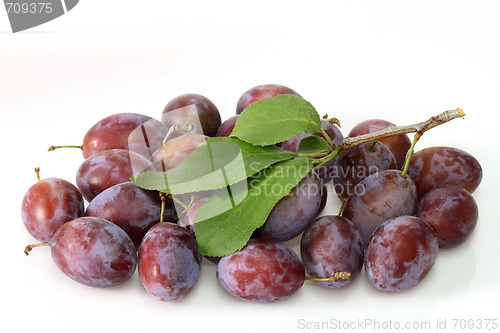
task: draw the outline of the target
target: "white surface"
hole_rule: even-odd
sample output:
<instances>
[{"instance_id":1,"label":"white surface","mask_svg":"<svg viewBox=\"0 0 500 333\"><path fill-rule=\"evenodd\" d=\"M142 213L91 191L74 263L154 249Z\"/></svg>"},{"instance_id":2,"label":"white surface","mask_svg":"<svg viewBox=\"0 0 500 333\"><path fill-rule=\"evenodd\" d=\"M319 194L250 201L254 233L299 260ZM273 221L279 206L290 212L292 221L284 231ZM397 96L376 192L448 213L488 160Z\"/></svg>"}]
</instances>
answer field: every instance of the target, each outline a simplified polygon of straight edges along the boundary
<instances>
[{"instance_id":1,"label":"white surface","mask_svg":"<svg viewBox=\"0 0 500 333\"><path fill-rule=\"evenodd\" d=\"M0 95L2 162L2 243L3 264L1 280L3 310L0 325L10 331L31 332L37 329L53 332L193 332L269 332L370 331L373 326L357 327L357 321L376 320L379 325L414 323L431 327L414 331L433 332L444 319L450 332L457 319L499 319L500 291L498 256L500 251L498 213L498 125L496 117L500 109L500 25L498 1L249 1L102 1L82 0L72 11L58 19L25 32L11 34L5 10L0 9ZM102 117L119 112L137 112L159 118L164 104L181 93L194 92L207 96L219 107L224 119L234 114L237 100L246 89L261 83L279 83L292 87L324 113L340 118L345 135L357 122L369 118L384 118L399 124L419 122L450 108L462 107L468 115L464 120L459 119L426 133L416 148L446 144L466 150L478 158L484 169L483 182L474 195L480 208L480 221L470 241L455 250L441 251L430 275L419 286L400 294L385 294L371 287L363 273L353 285L340 291L328 290L308 283L292 298L273 304L254 304L238 300L224 293L215 279L215 266L205 261L199 284L190 296L180 303L162 303L147 295L136 274L124 287L100 290L77 284L60 272L51 260L49 248L36 248L28 258L21 252L26 244L35 242L22 225L19 207L25 191L35 181L34 166L40 166L42 177L60 177L73 181L82 157L78 150L45 151L52 144L79 144L88 128ZM337 320L354 324L344 331L332 326L322 330L301 329L306 323L323 322L335 324ZM330 212L337 212L338 203L333 196L329 202ZM298 240L289 243L298 251Z\"/></svg>"}]
</instances>

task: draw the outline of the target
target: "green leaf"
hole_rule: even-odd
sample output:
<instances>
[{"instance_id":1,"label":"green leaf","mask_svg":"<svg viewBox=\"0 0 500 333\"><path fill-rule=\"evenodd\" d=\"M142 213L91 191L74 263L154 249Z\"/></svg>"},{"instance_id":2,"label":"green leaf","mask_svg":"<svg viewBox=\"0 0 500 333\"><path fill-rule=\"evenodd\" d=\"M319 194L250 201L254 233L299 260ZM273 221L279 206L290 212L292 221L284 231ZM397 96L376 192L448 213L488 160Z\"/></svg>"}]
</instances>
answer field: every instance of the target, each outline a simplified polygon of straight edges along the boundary
<instances>
[{"instance_id":1,"label":"green leaf","mask_svg":"<svg viewBox=\"0 0 500 333\"><path fill-rule=\"evenodd\" d=\"M197 149L190 154L184 161L175 168L166 172L147 171L132 178L132 181L142 188L150 190L157 190L169 194L179 194L219 189L234 184L254 175L258 172L277 162L289 160L295 157L296 153L285 151L275 146L258 147L233 137L215 137L209 139Z\"/></svg>"},{"instance_id":2,"label":"green leaf","mask_svg":"<svg viewBox=\"0 0 500 333\"><path fill-rule=\"evenodd\" d=\"M308 158L300 158L274 164L248 180L218 191L199 209L195 217L195 233L200 253L209 256L225 256L231 254L240 249L247 243L254 230L263 225L272 209L279 200L290 193L291 189L301 181L313 167L313 160Z\"/></svg>"},{"instance_id":3,"label":"green leaf","mask_svg":"<svg viewBox=\"0 0 500 333\"><path fill-rule=\"evenodd\" d=\"M263 146L270 145L285 141L296 135L303 133L310 133L321 132L322 128L321 120L315 108L307 101L299 97L292 95L279 95L275 97L258 101L251 104L240 114L231 135L239 138L254 145Z\"/></svg>"},{"instance_id":4,"label":"green leaf","mask_svg":"<svg viewBox=\"0 0 500 333\"><path fill-rule=\"evenodd\" d=\"M331 148L325 139L314 135L303 138L300 142L297 149L297 154L307 155L311 155L324 153L329 152Z\"/></svg>"}]
</instances>

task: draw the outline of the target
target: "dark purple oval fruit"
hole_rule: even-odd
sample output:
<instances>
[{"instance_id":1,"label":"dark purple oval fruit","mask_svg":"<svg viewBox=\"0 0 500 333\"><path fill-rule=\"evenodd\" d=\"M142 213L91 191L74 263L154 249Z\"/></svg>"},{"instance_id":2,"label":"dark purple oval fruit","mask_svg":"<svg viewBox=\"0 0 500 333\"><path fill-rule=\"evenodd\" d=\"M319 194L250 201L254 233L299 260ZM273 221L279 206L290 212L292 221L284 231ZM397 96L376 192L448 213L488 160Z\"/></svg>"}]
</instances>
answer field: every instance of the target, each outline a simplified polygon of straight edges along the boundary
<instances>
[{"instance_id":1,"label":"dark purple oval fruit","mask_svg":"<svg viewBox=\"0 0 500 333\"><path fill-rule=\"evenodd\" d=\"M414 216L401 216L382 224L374 233L367 246L365 256L365 268L369 281L378 289L383 291L398 292L406 290L415 286L426 276L434 264L438 251L438 241L433 229L424 221Z\"/></svg>"},{"instance_id":2,"label":"dark purple oval fruit","mask_svg":"<svg viewBox=\"0 0 500 333\"><path fill-rule=\"evenodd\" d=\"M115 185L98 194L89 204L86 211L86 216L100 217L112 222L122 228L132 239L138 248L144 236L148 230L160 221L162 203L158 192L145 190L130 182L126 182ZM171 203L165 203L164 221L174 222L175 218L175 206Z\"/></svg>"},{"instance_id":3,"label":"dark purple oval fruit","mask_svg":"<svg viewBox=\"0 0 500 333\"><path fill-rule=\"evenodd\" d=\"M99 287L108 287L120 285L127 281L134 274L137 263L137 252L131 239L123 230L114 224L101 218L89 217L81 217L66 223L57 231L52 239L51 247L53 260L61 271L77 282L90 286Z\"/></svg>"},{"instance_id":4,"label":"dark purple oval fruit","mask_svg":"<svg viewBox=\"0 0 500 333\"><path fill-rule=\"evenodd\" d=\"M433 190L427 193L420 201L417 209L416 216L421 218L431 225L435 231L441 248L450 248L458 246L468 238L475 228L478 220L478 207L473 197L469 192L462 188L457 186L445 186Z\"/></svg>"},{"instance_id":5,"label":"dark purple oval fruit","mask_svg":"<svg viewBox=\"0 0 500 333\"><path fill-rule=\"evenodd\" d=\"M454 185L462 187L472 194L479 185L482 179L482 169L477 159L470 154L460 149L448 147L429 147L416 152L411 156L408 173L414 181L416 185L419 197L421 197L433 189L447 185Z\"/></svg>"},{"instance_id":6,"label":"dark purple oval fruit","mask_svg":"<svg viewBox=\"0 0 500 333\"><path fill-rule=\"evenodd\" d=\"M393 136L380 139L380 141L384 144L390 149L394 156L396 160L397 167L399 168L403 166L405 162L407 153L411 145L411 141L405 133L400 135ZM394 124L388 121L379 119L369 119L371 120L366 120L358 124L352 128L349 134L349 137L353 137L371 133L379 131L384 129L390 126L394 126Z\"/></svg>"},{"instance_id":7,"label":"dark purple oval fruit","mask_svg":"<svg viewBox=\"0 0 500 333\"><path fill-rule=\"evenodd\" d=\"M415 185L411 179L402 177L402 172L397 170L386 170L381 172L375 173L366 178L357 185L356 193L350 196L347 201L342 215L352 222L358 229L362 236L365 246L373 231L384 222L395 217L405 215L411 215L415 212L418 201Z\"/></svg>"},{"instance_id":8,"label":"dark purple oval fruit","mask_svg":"<svg viewBox=\"0 0 500 333\"><path fill-rule=\"evenodd\" d=\"M198 247L193 234L181 226L171 223L164 222L156 225L148 231L141 244L139 252L139 265L138 270L141 281L146 290L154 297L162 301L174 301L179 300L187 296L195 286L200 276L202 258L198 251Z\"/></svg>"},{"instance_id":9,"label":"dark purple oval fruit","mask_svg":"<svg viewBox=\"0 0 500 333\"><path fill-rule=\"evenodd\" d=\"M360 272L363 266L364 251L363 242L360 234L356 227L350 221L343 217L330 215L318 218L306 228L302 236L300 248L302 261L309 276L315 278L327 278L331 277L333 273L345 272L351 275L345 280L341 279L333 281L318 281L319 284L329 288L339 288L348 285L356 279Z\"/></svg>"},{"instance_id":10,"label":"dark purple oval fruit","mask_svg":"<svg viewBox=\"0 0 500 333\"><path fill-rule=\"evenodd\" d=\"M240 299L257 302L270 302L280 300L293 294L303 285L305 278L305 273L304 268L300 260L294 252L287 245L271 240L267 240L255 238L250 240L244 248L228 256L222 258L219 262L217 269L217 277L220 284L228 293Z\"/></svg>"},{"instance_id":11,"label":"dark purple oval fruit","mask_svg":"<svg viewBox=\"0 0 500 333\"><path fill-rule=\"evenodd\" d=\"M237 103L236 114L240 114L247 106L255 102L263 99L270 98L280 95L285 94L289 94L301 97L298 93L291 89L285 86L277 84L265 84L263 85L259 85L251 88L242 94Z\"/></svg>"},{"instance_id":12,"label":"dark purple oval fruit","mask_svg":"<svg viewBox=\"0 0 500 333\"><path fill-rule=\"evenodd\" d=\"M385 145L380 142L376 142L375 145L368 143L357 146L348 150L343 154L337 157L334 162L333 173L333 183L335 191L341 200L346 200L350 195L354 194L358 183L370 175L379 172L389 169L396 169L396 161L393 154Z\"/></svg>"},{"instance_id":13,"label":"dark purple oval fruit","mask_svg":"<svg viewBox=\"0 0 500 333\"><path fill-rule=\"evenodd\" d=\"M319 210L322 199L322 187L320 179L316 173L312 172L307 175L298 185L291 190L290 194L284 197L274 206L260 232L260 237L265 238L271 238L278 241L286 241L296 237L314 220Z\"/></svg>"},{"instance_id":14,"label":"dark purple oval fruit","mask_svg":"<svg viewBox=\"0 0 500 333\"><path fill-rule=\"evenodd\" d=\"M112 150L103 151L88 158L81 164L77 171L76 182L78 188L86 200L90 202L100 193L110 187L125 182L129 182L132 177L144 171L153 169L151 162L141 155L129 150L119 149L110 149Z\"/></svg>"},{"instance_id":15,"label":"dark purple oval fruit","mask_svg":"<svg viewBox=\"0 0 500 333\"><path fill-rule=\"evenodd\" d=\"M185 129L187 124L191 128L187 131L191 134L197 133L212 137L215 136L218 129L221 124L221 117L219 111L213 102L204 96L197 94L185 94L176 97L169 102L165 107L162 113L162 122L169 128L174 125L177 125ZM175 132L172 137L176 136Z\"/></svg>"}]
</instances>

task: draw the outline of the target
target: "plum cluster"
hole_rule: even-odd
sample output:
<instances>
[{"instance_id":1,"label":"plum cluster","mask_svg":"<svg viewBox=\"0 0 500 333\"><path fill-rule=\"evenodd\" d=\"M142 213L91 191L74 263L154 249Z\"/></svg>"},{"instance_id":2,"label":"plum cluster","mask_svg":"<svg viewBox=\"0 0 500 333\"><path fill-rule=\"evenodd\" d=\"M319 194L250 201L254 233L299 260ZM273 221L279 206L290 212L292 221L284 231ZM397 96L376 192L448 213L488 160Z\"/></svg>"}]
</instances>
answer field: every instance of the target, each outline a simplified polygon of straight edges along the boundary
<instances>
[{"instance_id":1,"label":"plum cluster","mask_svg":"<svg viewBox=\"0 0 500 333\"><path fill-rule=\"evenodd\" d=\"M407 159L411 143L407 135L397 135L348 149L307 176L274 206L262 227L256 230L246 246L227 257L206 257L217 266L217 279L224 290L241 299L259 302L277 301L291 295L301 288L305 280L312 280L328 288L343 288L357 278L364 267L369 280L377 289L396 292L411 288L424 278L434 264L439 248L451 248L463 243L473 231L478 219L478 207L471 194L481 182L482 170L478 161L467 152L452 147L430 147L417 152ZM301 95L289 88L275 83L250 88L239 99L235 115L222 122L219 110L208 98L195 94L185 94L172 99L163 110L160 121L144 115L129 113L114 114L99 121L87 131L81 146L84 160L76 172L76 187L68 181L57 178L41 179L37 170L38 182L29 188L22 201L22 219L28 232L41 243L27 246L26 253L38 245L50 245L54 262L61 271L78 282L95 287L117 286L127 281L137 270L144 288L154 297L163 301L180 300L189 294L199 279L202 260L194 232L196 211L207 202L207 198L189 197L181 212L171 198L139 187L129 179L147 170L166 171L173 169L210 137L230 135L241 112L253 102L283 94ZM356 125L347 136L353 137L381 130L393 124L385 120L371 119ZM334 121L324 119L321 125L335 147L341 145L344 137ZM329 189L344 203L340 215L323 215ZM301 140L309 136L323 137L323 133L302 133L280 144L281 149L296 152ZM300 258L285 242L300 236Z\"/></svg>"}]
</instances>

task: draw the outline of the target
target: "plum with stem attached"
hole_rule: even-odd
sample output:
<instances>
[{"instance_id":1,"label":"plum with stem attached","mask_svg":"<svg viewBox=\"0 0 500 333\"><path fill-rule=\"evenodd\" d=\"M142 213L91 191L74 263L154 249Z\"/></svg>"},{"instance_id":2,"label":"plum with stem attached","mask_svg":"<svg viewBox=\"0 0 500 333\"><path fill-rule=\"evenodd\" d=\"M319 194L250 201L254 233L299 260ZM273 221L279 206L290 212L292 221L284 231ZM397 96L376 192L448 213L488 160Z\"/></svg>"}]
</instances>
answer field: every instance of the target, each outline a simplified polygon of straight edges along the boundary
<instances>
[{"instance_id":1,"label":"plum with stem attached","mask_svg":"<svg viewBox=\"0 0 500 333\"><path fill-rule=\"evenodd\" d=\"M50 246L53 260L60 270L75 281L92 287L110 287L122 284L129 280L134 273L137 263L137 252L131 239L121 228L106 220L94 217L81 217L65 223L54 235L50 243L28 245L24 251L27 256L33 247L42 246Z\"/></svg>"},{"instance_id":2,"label":"plum with stem attached","mask_svg":"<svg viewBox=\"0 0 500 333\"><path fill-rule=\"evenodd\" d=\"M150 158L153 152L160 147L168 131L167 127L159 121L148 116L134 113L119 113L108 116L95 123L85 134L82 146L75 145L71 146L53 146L49 147L49 152L59 148L81 148L85 159L100 152L112 149L124 149L133 151L146 157Z\"/></svg>"},{"instance_id":3,"label":"plum with stem attached","mask_svg":"<svg viewBox=\"0 0 500 333\"><path fill-rule=\"evenodd\" d=\"M35 171L37 175L38 182L31 186L26 193L22 201L21 214L24 225L30 234L39 241L44 242L49 242L58 229L65 223L76 218L83 216L84 212L84 201L82 196L78 189L68 181L58 178L49 178L41 180L39 173L40 169L36 167Z\"/></svg>"}]
</instances>

